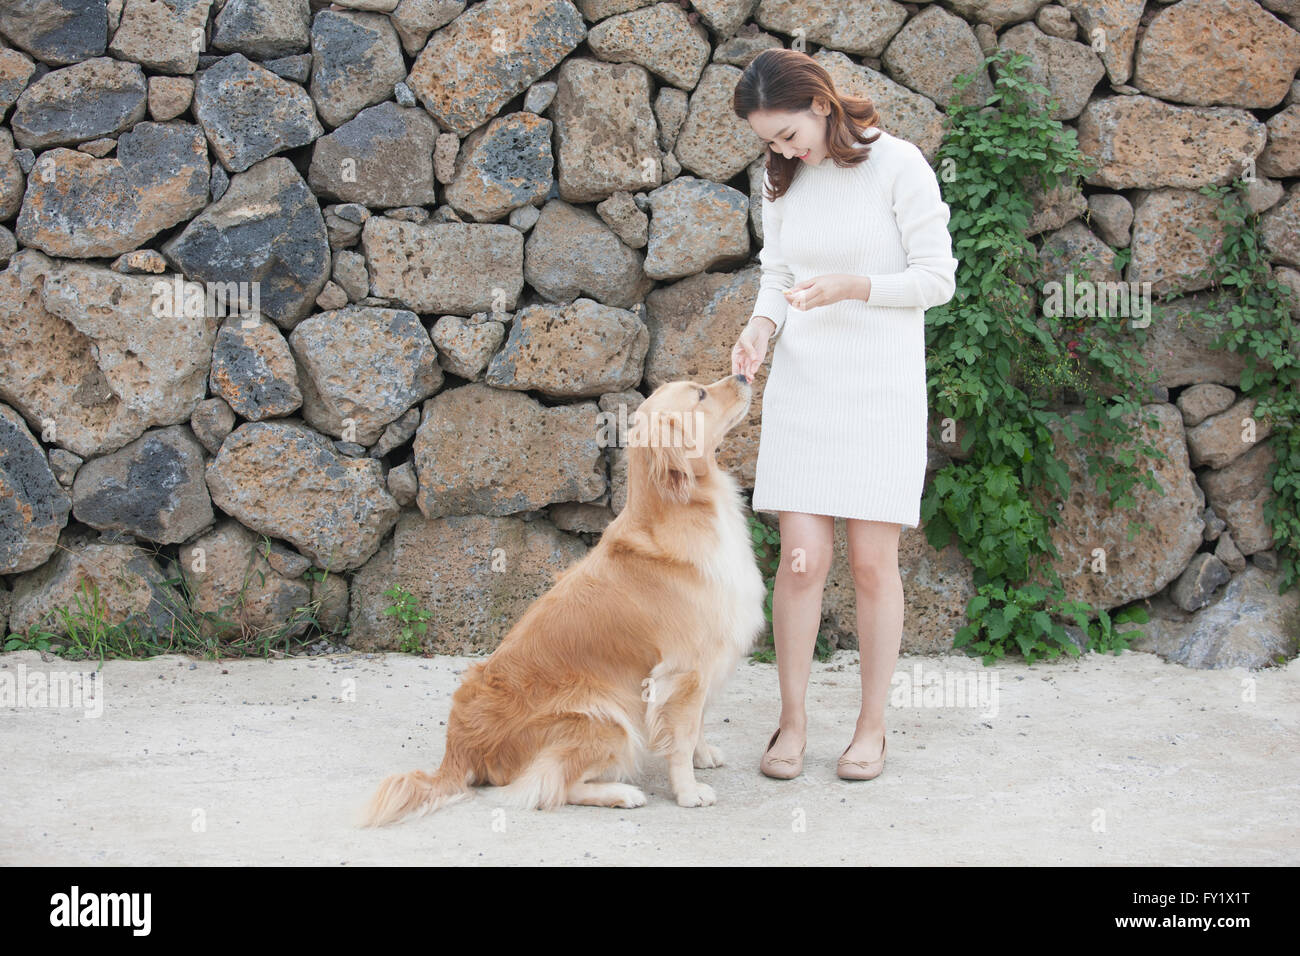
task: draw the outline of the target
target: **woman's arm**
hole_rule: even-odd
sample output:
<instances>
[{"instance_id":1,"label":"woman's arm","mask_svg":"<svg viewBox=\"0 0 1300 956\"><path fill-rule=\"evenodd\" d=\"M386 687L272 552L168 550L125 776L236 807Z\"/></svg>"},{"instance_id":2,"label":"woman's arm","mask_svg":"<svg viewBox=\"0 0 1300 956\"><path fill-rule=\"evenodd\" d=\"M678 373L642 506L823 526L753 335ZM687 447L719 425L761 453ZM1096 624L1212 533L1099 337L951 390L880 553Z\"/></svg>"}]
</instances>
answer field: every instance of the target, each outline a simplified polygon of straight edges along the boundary
<instances>
[{"instance_id":1,"label":"woman's arm","mask_svg":"<svg viewBox=\"0 0 1300 956\"><path fill-rule=\"evenodd\" d=\"M877 306L930 308L948 302L954 294L957 260L953 257L951 235L947 229L951 211L943 200L935 174L920 149L910 142L904 142L905 158L895 176L892 186L892 204L908 263L906 271L866 276L870 281L868 304Z\"/></svg>"},{"instance_id":2,"label":"woman's arm","mask_svg":"<svg viewBox=\"0 0 1300 956\"><path fill-rule=\"evenodd\" d=\"M786 263L780 248L781 213L776 203L770 201L765 197L769 181L765 171L763 191L761 198L761 218L763 225L763 245L759 255L762 272L758 293L751 318L764 317L772 321L775 327L770 336L778 333L784 325L788 303L783 294L793 283L793 273Z\"/></svg>"}]
</instances>

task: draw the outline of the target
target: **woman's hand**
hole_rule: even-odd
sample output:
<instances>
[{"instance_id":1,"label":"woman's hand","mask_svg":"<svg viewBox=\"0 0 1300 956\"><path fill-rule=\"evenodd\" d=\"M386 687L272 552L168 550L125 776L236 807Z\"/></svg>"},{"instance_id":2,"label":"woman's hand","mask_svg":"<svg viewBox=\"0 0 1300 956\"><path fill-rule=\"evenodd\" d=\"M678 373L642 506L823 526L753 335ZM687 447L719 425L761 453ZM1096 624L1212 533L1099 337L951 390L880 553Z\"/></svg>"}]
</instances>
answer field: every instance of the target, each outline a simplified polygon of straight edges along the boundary
<instances>
[{"instance_id":1,"label":"woman's hand","mask_svg":"<svg viewBox=\"0 0 1300 956\"><path fill-rule=\"evenodd\" d=\"M855 299L868 300L870 293L870 281L869 277L846 274L827 274L802 281L794 285L783 293L792 306L802 311L829 305L845 299Z\"/></svg>"},{"instance_id":2,"label":"woman's hand","mask_svg":"<svg viewBox=\"0 0 1300 956\"><path fill-rule=\"evenodd\" d=\"M742 374L752 382L766 355L769 337L775 329L775 323L763 316L754 316L749 322L734 346L732 352L733 374Z\"/></svg>"}]
</instances>

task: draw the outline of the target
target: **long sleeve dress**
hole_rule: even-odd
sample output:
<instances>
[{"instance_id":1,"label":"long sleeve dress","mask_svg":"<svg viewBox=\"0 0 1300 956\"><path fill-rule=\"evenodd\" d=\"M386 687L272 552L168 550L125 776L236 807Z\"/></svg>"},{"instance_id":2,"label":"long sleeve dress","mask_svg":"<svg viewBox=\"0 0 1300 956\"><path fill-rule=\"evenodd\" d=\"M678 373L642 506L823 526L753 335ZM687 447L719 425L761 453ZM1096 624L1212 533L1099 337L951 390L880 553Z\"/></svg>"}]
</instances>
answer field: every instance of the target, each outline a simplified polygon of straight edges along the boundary
<instances>
[{"instance_id":1,"label":"long sleeve dress","mask_svg":"<svg viewBox=\"0 0 1300 956\"><path fill-rule=\"evenodd\" d=\"M829 156L816 166L801 164L787 192L774 202L762 199L764 244L759 256L762 274L753 314L776 322L776 343L762 402L759 448L752 505L756 512L790 511L896 523L917 528L927 460L927 403L924 310L952 299L957 264L947 226L950 214L932 168L917 146L881 130L864 163L840 168ZM788 304L781 291L803 280L832 272L871 277L870 300L849 299L804 311Z\"/></svg>"}]
</instances>

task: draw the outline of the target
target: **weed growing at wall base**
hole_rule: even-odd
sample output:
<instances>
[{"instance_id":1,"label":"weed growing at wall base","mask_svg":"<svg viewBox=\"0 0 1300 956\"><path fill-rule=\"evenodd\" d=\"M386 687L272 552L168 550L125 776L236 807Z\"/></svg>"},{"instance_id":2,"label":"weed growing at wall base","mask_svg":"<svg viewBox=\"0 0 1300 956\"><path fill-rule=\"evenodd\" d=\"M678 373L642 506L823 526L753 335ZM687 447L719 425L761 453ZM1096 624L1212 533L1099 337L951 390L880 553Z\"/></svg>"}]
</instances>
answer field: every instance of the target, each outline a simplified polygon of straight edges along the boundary
<instances>
[{"instance_id":1,"label":"weed growing at wall base","mask_svg":"<svg viewBox=\"0 0 1300 956\"><path fill-rule=\"evenodd\" d=\"M385 616L392 616L397 619L399 635L399 650L405 653L420 654L423 650L422 642L428 628L428 620L432 617L432 613L421 605L418 599L401 585L393 585L383 594L393 602L383 612Z\"/></svg>"}]
</instances>

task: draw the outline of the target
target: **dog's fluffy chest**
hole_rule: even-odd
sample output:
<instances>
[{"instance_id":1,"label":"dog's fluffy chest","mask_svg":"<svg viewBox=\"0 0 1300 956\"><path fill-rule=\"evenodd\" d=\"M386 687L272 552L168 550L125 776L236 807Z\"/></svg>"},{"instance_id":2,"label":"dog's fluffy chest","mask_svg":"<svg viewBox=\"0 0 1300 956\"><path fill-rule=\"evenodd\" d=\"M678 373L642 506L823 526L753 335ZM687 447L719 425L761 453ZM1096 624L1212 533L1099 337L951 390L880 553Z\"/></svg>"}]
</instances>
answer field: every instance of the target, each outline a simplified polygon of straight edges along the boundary
<instances>
[{"instance_id":1,"label":"dog's fluffy chest","mask_svg":"<svg viewBox=\"0 0 1300 956\"><path fill-rule=\"evenodd\" d=\"M766 589L754 555L750 533L742 510L739 491L727 475L728 493L719 497L715 522L716 537L713 552L704 563L706 570L716 588L717 603L716 607L722 632L721 637L731 645L730 650L737 656L748 653L756 637L765 627L764 604Z\"/></svg>"}]
</instances>

